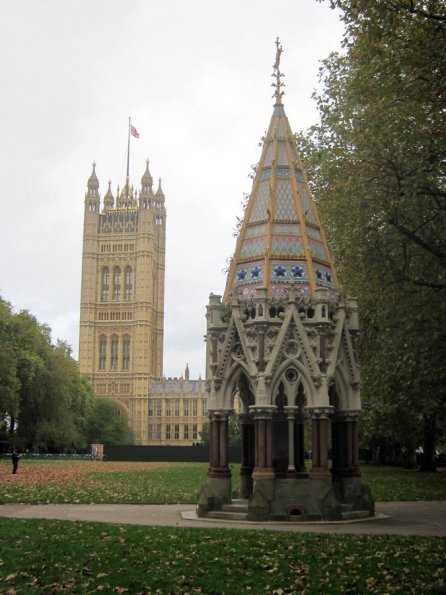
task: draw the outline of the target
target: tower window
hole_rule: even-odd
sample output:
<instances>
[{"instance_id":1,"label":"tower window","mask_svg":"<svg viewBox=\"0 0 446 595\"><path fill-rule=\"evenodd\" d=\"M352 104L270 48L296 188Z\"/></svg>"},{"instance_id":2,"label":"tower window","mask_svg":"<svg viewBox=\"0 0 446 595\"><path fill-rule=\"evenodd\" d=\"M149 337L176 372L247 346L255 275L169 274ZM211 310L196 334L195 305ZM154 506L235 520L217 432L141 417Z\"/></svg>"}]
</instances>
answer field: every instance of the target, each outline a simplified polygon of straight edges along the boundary
<instances>
[{"instance_id":1,"label":"tower window","mask_svg":"<svg viewBox=\"0 0 446 595\"><path fill-rule=\"evenodd\" d=\"M133 271L132 267L128 266L125 271L125 300L128 301L132 299L133 281Z\"/></svg>"},{"instance_id":2,"label":"tower window","mask_svg":"<svg viewBox=\"0 0 446 595\"><path fill-rule=\"evenodd\" d=\"M119 340L117 336L113 336L112 338L111 347L111 369L113 370L117 370L118 366L118 356Z\"/></svg>"},{"instance_id":3,"label":"tower window","mask_svg":"<svg viewBox=\"0 0 446 595\"><path fill-rule=\"evenodd\" d=\"M157 417L161 417L162 415L162 401L163 400L160 399L156 400L156 415Z\"/></svg>"},{"instance_id":4,"label":"tower window","mask_svg":"<svg viewBox=\"0 0 446 595\"><path fill-rule=\"evenodd\" d=\"M121 288L121 271L119 267L115 267L114 269L113 280L113 300L117 302L120 298Z\"/></svg>"},{"instance_id":5,"label":"tower window","mask_svg":"<svg viewBox=\"0 0 446 595\"><path fill-rule=\"evenodd\" d=\"M99 340L99 369L101 370L105 370L106 366L106 362L107 342L107 337L103 335L102 335Z\"/></svg>"},{"instance_id":6,"label":"tower window","mask_svg":"<svg viewBox=\"0 0 446 595\"><path fill-rule=\"evenodd\" d=\"M129 370L130 366L130 337L126 335L123 340L123 346L122 365L122 369L125 370Z\"/></svg>"},{"instance_id":7,"label":"tower window","mask_svg":"<svg viewBox=\"0 0 446 595\"><path fill-rule=\"evenodd\" d=\"M104 267L102 271L102 279L101 300L104 301L108 301L109 297L110 274L110 271L108 267Z\"/></svg>"}]
</instances>

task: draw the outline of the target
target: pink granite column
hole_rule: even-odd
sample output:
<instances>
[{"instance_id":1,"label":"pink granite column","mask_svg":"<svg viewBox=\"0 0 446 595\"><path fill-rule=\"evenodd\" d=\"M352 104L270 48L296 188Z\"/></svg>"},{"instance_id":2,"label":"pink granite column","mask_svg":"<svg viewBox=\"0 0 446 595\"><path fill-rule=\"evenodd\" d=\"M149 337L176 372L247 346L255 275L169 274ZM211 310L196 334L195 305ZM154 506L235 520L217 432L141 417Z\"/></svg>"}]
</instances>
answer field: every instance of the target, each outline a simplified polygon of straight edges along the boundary
<instances>
[{"instance_id":1,"label":"pink granite column","mask_svg":"<svg viewBox=\"0 0 446 595\"><path fill-rule=\"evenodd\" d=\"M312 410L312 468L310 474L310 479L318 479L331 480L331 474L328 468L328 455L327 432L327 425L328 421L327 416L330 410L321 408L321 409Z\"/></svg>"},{"instance_id":2,"label":"pink granite column","mask_svg":"<svg viewBox=\"0 0 446 595\"><path fill-rule=\"evenodd\" d=\"M274 479L275 475L272 465L272 414L276 407L271 407L251 406L250 411L253 415L255 422L255 466L252 476L254 480L263 479Z\"/></svg>"}]
</instances>

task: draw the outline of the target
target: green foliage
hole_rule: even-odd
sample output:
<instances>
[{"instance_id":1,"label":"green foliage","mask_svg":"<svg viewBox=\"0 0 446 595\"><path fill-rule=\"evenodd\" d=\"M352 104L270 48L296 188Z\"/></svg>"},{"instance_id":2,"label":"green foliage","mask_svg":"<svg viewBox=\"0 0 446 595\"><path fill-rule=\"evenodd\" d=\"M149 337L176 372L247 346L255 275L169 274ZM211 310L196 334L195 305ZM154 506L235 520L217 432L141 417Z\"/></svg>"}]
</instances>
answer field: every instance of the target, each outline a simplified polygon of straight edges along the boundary
<instances>
[{"instance_id":1,"label":"green foliage","mask_svg":"<svg viewBox=\"0 0 446 595\"><path fill-rule=\"evenodd\" d=\"M446 540L442 538L353 535L345 536L264 531L127 526L98 523L3 519L0 540L0 588L2 592L65 593L90 593L94 592L117 593L270 593L411 593L444 592L445 582L444 559L446 552Z\"/></svg>"},{"instance_id":2,"label":"green foliage","mask_svg":"<svg viewBox=\"0 0 446 595\"><path fill-rule=\"evenodd\" d=\"M390 444L411 454L423 443L425 452L424 468L432 468L438 431L445 428L445 394L446 368L442 357L446 342L446 88L446 9L443 1L397 0L333 0L331 4L339 8L346 26L343 53L330 55L320 72L324 87L317 99L321 121L301 143L333 253L337 270L346 291L359 299L363 330L361 344L364 415L364 442L375 449Z\"/></svg>"},{"instance_id":3,"label":"green foliage","mask_svg":"<svg viewBox=\"0 0 446 595\"><path fill-rule=\"evenodd\" d=\"M97 397L94 401L90 409L88 417L88 443L134 444L134 436L125 416L124 416L113 402L106 398Z\"/></svg>"},{"instance_id":4,"label":"green foliage","mask_svg":"<svg viewBox=\"0 0 446 595\"><path fill-rule=\"evenodd\" d=\"M51 342L50 329L45 325L39 323L34 316L25 311L14 313L11 305L0 298L0 440L6 440L22 449L56 452L74 452L87 448L87 423L94 400L90 385L79 373L77 362L71 358L71 349L66 343L59 341L54 346Z\"/></svg>"}]
</instances>

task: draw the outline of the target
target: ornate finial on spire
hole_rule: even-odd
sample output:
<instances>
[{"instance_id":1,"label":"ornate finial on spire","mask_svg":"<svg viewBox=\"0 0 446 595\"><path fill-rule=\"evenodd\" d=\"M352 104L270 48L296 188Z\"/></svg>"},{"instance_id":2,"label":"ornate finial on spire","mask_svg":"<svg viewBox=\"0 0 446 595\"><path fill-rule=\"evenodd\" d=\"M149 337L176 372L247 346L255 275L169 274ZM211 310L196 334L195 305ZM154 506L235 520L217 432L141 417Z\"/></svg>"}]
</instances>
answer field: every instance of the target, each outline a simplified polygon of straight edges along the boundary
<instances>
[{"instance_id":1,"label":"ornate finial on spire","mask_svg":"<svg viewBox=\"0 0 446 595\"><path fill-rule=\"evenodd\" d=\"M281 99L284 93L281 89L284 85L281 81L281 77L285 76L280 71L280 62L281 54L283 50L278 36L275 43L276 47L276 55L275 62L273 66L273 72L272 77L276 77L276 82L271 84L271 86L275 87L275 92L273 96L276 100L276 105L281 105L282 101Z\"/></svg>"}]
</instances>

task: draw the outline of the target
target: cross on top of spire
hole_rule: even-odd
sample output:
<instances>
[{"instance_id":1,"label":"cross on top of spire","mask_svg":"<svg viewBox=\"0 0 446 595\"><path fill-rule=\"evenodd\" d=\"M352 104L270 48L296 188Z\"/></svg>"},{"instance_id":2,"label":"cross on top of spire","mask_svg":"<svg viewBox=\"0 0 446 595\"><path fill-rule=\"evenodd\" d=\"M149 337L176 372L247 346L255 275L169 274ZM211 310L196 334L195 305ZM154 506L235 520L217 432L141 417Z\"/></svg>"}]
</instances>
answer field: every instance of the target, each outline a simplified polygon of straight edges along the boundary
<instances>
[{"instance_id":1,"label":"cross on top of spire","mask_svg":"<svg viewBox=\"0 0 446 595\"><path fill-rule=\"evenodd\" d=\"M275 62L273 66L273 72L272 77L275 77L276 81L270 85L276 88L273 96L276 100L276 105L282 105L282 97L285 91L281 91L281 87L284 87L284 83L281 82L281 78L285 75L280 72L280 62L281 54L283 50L278 36L275 43L276 47L276 55Z\"/></svg>"}]
</instances>

